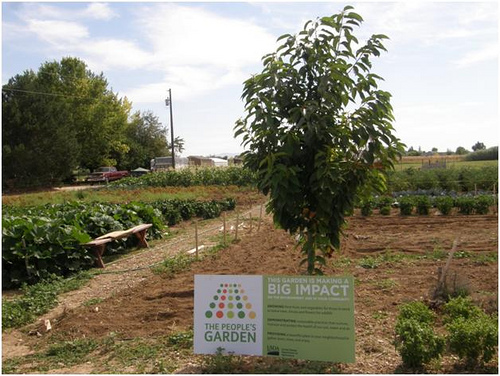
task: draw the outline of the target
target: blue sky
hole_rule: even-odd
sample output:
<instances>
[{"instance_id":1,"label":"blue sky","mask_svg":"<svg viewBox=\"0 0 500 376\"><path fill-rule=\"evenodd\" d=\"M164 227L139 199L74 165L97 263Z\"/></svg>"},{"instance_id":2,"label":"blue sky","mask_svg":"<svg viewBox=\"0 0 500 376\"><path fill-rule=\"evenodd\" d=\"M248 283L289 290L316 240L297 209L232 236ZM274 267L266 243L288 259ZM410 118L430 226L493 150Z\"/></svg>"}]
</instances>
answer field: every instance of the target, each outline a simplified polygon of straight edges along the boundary
<instances>
[{"instance_id":1,"label":"blue sky","mask_svg":"<svg viewBox=\"0 0 500 376\"><path fill-rule=\"evenodd\" d=\"M469 149L478 140L489 146L498 145L498 6L496 1L478 2L329 2L310 3L284 2L220 3L200 2L82 2L78 3L42 2L2 2L2 83L28 69L37 70L42 63L72 56L82 58L95 73L103 72L114 92L127 97L133 104L134 110L151 110L169 127L168 109L165 105L168 89L172 89L175 135L184 138L186 150L183 155L203 155L241 152L240 140L233 139L234 122L243 115L242 82L262 69L260 57L275 50L277 37L285 33L295 34L300 31L307 20L338 13L345 5L352 4L365 21L355 33L361 41L373 34L387 34L391 39L385 44L389 51L375 61L374 71L385 79L380 88L392 92L396 134L406 145L429 150L436 146L440 151L455 150L459 145Z\"/></svg>"}]
</instances>

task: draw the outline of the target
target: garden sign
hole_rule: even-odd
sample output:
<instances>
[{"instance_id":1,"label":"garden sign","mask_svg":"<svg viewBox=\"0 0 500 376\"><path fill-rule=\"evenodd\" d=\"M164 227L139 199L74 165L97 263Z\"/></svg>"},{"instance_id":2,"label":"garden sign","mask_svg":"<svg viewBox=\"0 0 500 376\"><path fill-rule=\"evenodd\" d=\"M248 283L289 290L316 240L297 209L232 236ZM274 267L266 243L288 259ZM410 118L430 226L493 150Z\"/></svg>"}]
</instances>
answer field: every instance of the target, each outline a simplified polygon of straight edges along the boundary
<instances>
[{"instance_id":1,"label":"garden sign","mask_svg":"<svg viewBox=\"0 0 500 376\"><path fill-rule=\"evenodd\" d=\"M194 352L200 354L215 354L219 348L224 349L224 353L247 355L263 355L297 359L339 362L354 362L355 345L354 314L354 281L352 276L260 276L238 275L195 275L194 314Z\"/></svg>"}]
</instances>

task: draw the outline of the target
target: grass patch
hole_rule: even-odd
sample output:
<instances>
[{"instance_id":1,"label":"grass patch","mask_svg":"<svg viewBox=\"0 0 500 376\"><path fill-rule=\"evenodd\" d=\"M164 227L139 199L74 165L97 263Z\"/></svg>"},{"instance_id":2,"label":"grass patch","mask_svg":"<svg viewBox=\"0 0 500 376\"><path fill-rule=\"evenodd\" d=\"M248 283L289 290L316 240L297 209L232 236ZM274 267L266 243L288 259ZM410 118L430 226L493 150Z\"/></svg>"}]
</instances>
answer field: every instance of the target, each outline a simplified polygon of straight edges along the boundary
<instances>
[{"instance_id":1,"label":"grass patch","mask_svg":"<svg viewBox=\"0 0 500 376\"><path fill-rule=\"evenodd\" d=\"M173 278L175 274L180 273L186 271L190 269L192 263L196 262L201 261L206 258L211 258L216 257L217 253L228 246L222 243L220 243L203 252L200 252L198 257L185 253L181 253L174 256L166 259L158 266L152 268L152 271L157 274L162 275L168 278Z\"/></svg>"},{"instance_id":2,"label":"grass patch","mask_svg":"<svg viewBox=\"0 0 500 376\"><path fill-rule=\"evenodd\" d=\"M92 306L100 303L104 301L104 299L102 298L92 298L83 303L84 306Z\"/></svg>"},{"instance_id":3,"label":"grass patch","mask_svg":"<svg viewBox=\"0 0 500 376\"><path fill-rule=\"evenodd\" d=\"M93 276L89 271L83 271L69 278L65 278L53 276L51 278L33 285L28 285L24 284L21 289L24 294L12 300L4 300L2 303L2 330L10 328L16 328L32 322L39 316L47 312L52 308L56 306L58 301L57 298L59 294L78 289L87 283Z\"/></svg>"},{"instance_id":4,"label":"grass patch","mask_svg":"<svg viewBox=\"0 0 500 376\"><path fill-rule=\"evenodd\" d=\"M385 291L390 290L400 285L395 281L393 279L387 278L389 279L384 279L378 280L375 284L376 287L381 290Z\"/></svg>"},{"instance_id":5,"label":"grass patch","mask_svg":"<svg viewBox=\"0 0 500 376\"><path fill-rule=\"evenodd\" d=\"M40 353L9 359L3 362L3 373L44 373L50 370L66 367L70 367L75 365L84 363L91 360L90 354L98 348L98 342L92 339L86 339L84 338L71 341L63 341L52 345L46 350Z\"/></svg>"},{"instance_id":6,"label":"grass patch","mask_svg":"<svg viewBox=\"0 0 500 376\"><path fill-rule=\"evenodd\" d=\"M117 374L130 373L160 374L171 373L178 369L182 360L192 357L193 330L174 332L168 336L153 339L135 338L128 340L121 340L115 332L103 339L98 340L92 339L79 339L71 341L60 341L51 345L47 349L35 354L9 359L3 362L3 373L46 373L52 370L88 363L92 365L97 373L113 373ZM100 356L95 360L94 354L98 354Z\"/></svg>"}]
</instances>

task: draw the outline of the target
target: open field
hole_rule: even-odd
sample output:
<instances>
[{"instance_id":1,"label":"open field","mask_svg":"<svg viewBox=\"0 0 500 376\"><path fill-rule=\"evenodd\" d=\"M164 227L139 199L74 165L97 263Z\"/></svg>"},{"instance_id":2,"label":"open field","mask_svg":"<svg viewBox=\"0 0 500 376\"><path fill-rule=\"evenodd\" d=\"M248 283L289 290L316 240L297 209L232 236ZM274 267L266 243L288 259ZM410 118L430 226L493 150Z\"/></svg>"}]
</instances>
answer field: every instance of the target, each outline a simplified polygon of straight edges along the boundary
<instances>
[{"instance_id":1,"label":"open field","mask_svg":"<svg viewBox=\"0 0 500 376\"><path fill-rule=\"evenodd\" d=\"M228 373L354 373L359 374L412 372L402 367L401 360L393 345L395 320L400 304L412 301L430 302L430 293L437 284L437 268L444 265L453 241L458 238L457 257L451 262L451 269L461 280L475 302L490 313L498 311L498 217L494 215L438 215L401 217L395 209L390 216L361 217L358 212L349 219L341 250L329 260L325 273L331 275L352 274L355 278L356 362L352 364L292 361L250 357L208 357L192 355L193 295L193 275L198 274L273 274L295 275L303 273L294 239L283 231L274 229L270 218L266 215L258 232L256 219L259 209L256 205L253 212L253 229L247 217L239 235L240 240L216 252L211 252L201 261L179 269L176 273L154 272L146 266L165 257L167 248L170 256L183 249L173 244L178 238L155 241L143 258L140 253L115 262L83 288L64 295L58 308L42 317L51 321L52 331L41 331L41 322L3 334L3 373L201 373L205 372ZM465 373L457 358L447 355L440 363L432 364L426 371L430 373ZM494 359L486 368L474 371L481 373L497 373L498 360ZM178 234L187 238L193 227L185 223ZM212 219L209 226L220 227L221 219ZM220 233L214 232L211 239L220 239ZM29 331L39 331L40 335L29 336Z\"/></svg>"}]
</instances>

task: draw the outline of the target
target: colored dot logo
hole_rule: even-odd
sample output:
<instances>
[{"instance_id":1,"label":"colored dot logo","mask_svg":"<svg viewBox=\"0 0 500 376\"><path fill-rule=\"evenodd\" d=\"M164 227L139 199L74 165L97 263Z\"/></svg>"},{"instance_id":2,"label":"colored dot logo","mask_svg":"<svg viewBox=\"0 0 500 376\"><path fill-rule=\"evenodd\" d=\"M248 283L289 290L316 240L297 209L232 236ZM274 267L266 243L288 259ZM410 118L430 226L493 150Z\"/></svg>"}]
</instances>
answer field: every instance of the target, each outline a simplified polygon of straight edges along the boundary
<instances>
[{"instance_id":1,"label":"colored dot logo","mask_svg":"<svg viewBox=\"0 0 500 376\"><path fill-rule=\"evenodd\" d=\"M205 317L210 318L215 317L219 319L227 318L228 319L243 319L247 318L252 319L256 319L256 313L252 309L252 304L248 301L248 297L245 293L245 290L241 288L241 284L233 283L221 283L218 287L212 301L209 305L210 309L205 312Z\"/></svg>"}]
</instances>

